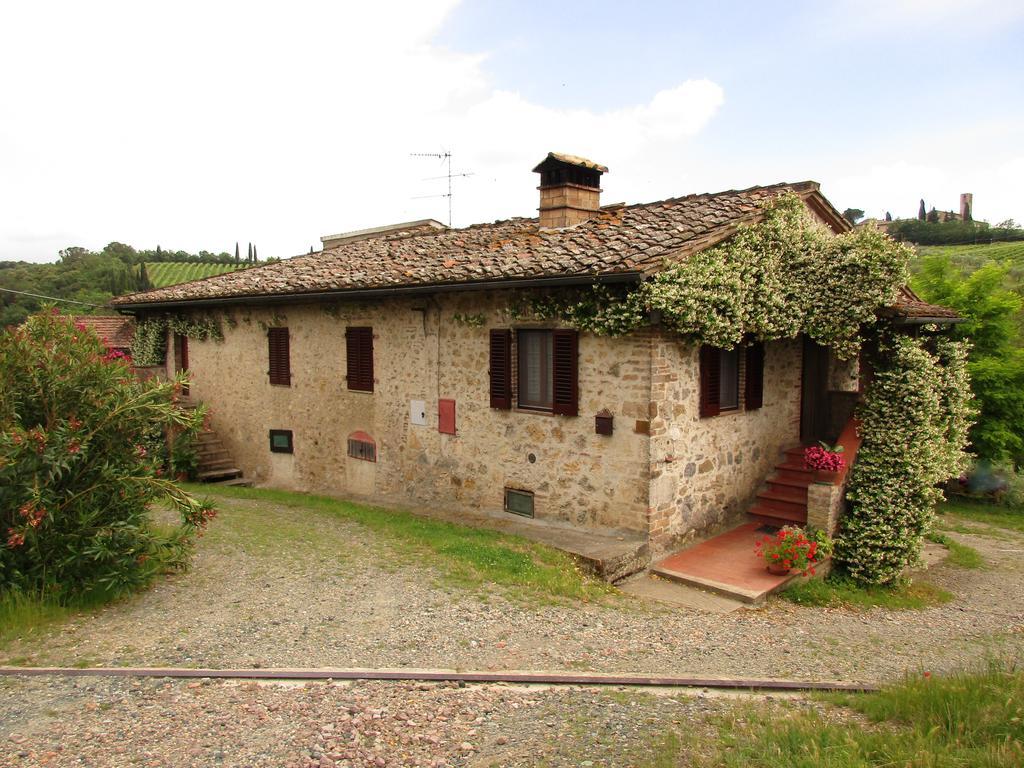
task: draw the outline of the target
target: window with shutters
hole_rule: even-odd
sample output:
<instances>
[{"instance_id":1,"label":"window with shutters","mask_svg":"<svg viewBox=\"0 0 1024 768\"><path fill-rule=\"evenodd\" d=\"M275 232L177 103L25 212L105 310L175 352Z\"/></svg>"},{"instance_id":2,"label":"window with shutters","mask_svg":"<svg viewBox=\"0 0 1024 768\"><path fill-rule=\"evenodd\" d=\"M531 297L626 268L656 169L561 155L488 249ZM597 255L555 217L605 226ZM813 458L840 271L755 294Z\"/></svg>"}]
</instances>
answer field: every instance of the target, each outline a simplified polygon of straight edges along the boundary
<instances>
[{"instance_id":1,"label":"window with shutters","mask_svg":"<svg viewBox=\"0 0 1024 768\"><path fill-rule=\"evenodd\" d=\"M575 330L561 329L555 330L521 329L516 334L517 356L517 403L519 408L551 412L555 414L574 416L578 415L578 335Z\"/></svg>"},{"instance_id":2,"label":"window with shutters","mask_svg":"<svg viewBox=\"0 0 1024 768\"><path fill-rule=\"evenodd\" d=\"M763 346L759 344L744 348L724 349L705 345L700 348L700 417L710 417L739 410L741 406L741 378L745 384L743 390L744 407L748 410L761 407Z\"/></svg>"},{"instance_id":3,"label":"window with shutters","mask_svg":"<svg viewBox=\"0 0 1024 768\"><path fill-rule=\"evenodd\" d=\"M371 327L347 327L346 335L347 373L346 377L348 389L357 391L374 392L373 337L373 331Z\"/></svg>"},{"instance_id":4,"label":"window with shutters","mask_svg":"<svg viewBox=\"0 0 1024 768\"><path fill-rule=\"evenodd\" d=\"M269 382L273 385L290 386L290 361L289 332L287 327L268 328L269 366Z\"/></svg>"}]
</instances>

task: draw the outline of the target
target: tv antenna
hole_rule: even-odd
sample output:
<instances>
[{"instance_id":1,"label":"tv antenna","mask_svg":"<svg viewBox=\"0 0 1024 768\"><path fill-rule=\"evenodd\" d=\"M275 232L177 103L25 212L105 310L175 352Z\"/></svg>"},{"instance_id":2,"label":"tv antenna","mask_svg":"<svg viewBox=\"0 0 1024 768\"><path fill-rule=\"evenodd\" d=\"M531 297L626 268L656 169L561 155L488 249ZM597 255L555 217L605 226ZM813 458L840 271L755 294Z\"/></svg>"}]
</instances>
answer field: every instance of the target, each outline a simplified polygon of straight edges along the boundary
<instances>
[{"instance_id":1,"label":"tv antenna","mask_svg":"<svg viewBox=\"0 0 1024 768\"><path fill-rule=\"evenodd\" d=\"M410 153L410 157L424 157L439 158L442 165L447 165L447 175L424 178L423 181L427 181L447 179L447 194L416 196L411 199L443 198L447 198L448 202L448 227L452 228L452 179L456 178L472 176L474 172L463 172L453 173L451 159L453 154L449 151L435 153Z\"/></svg>"}]
</instances>

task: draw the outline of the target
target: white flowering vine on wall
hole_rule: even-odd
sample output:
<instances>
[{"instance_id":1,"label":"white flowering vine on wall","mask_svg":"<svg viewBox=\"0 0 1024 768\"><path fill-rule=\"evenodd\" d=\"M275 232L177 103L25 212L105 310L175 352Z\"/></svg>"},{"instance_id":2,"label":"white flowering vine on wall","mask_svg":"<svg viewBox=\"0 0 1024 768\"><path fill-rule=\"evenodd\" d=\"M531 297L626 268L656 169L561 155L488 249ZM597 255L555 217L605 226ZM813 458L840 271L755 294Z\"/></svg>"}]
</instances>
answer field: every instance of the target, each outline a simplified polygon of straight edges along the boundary
<instances>
[{"instance_id":1,"label":"white flowering vine on wall","mask_svg":"<svg viewBox=\"0 0 1024 768\"><path fill-rule=\"evenodd\" d=\"M668 261L662 271L635 287L602 287L549 294L532 300L530 310L542 319L557 319L584 330L603 335L620 335L640 327L655 312L664 326L694 341L730 348L749 338L764 340L792 338L804 332L845 359L853 358L860 348L863 329L877 322L877 310L895 303L900 288L907 284L910 249L871 227L836 235L812 218L800 198L790 192L765 202L761 221L741 227L729 241L676 262Z\"/></svg>"},{"instance_id":2,"label":"white flowering vine on wall","mask_svg":"<svg viewBox=\"0 0 1024 768\"><path fill-rule=\"evenodd\" d=\"M889 336L881 339L874 378L858 408L862 444L852 469L847 494L848 507L835 548L835 560L860 582L885 585L898 581L907 567L918 562L923 536L932 522L935 505L943 498L939 483L966 470L969 458L965 451L973 411L964 344L941 339Z\"/></svg>"}]
</instances>

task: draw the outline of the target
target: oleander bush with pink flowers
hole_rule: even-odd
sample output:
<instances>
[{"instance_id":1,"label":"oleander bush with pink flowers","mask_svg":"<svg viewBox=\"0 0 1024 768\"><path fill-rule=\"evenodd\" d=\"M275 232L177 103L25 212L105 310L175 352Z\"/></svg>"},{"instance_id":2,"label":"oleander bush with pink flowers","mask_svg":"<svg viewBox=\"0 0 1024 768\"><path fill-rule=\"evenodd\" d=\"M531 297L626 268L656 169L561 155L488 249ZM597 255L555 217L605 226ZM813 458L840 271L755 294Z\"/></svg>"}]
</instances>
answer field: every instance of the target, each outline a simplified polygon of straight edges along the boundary
<instances>
[{"instance_id":1,"label":"oleander bush with pink flowers","mask_svg":"<svg viewBox=\"0 0 1024 768\"><path fill-rule=\"evenodd\" d=\"M176 401L182 382L137 381L128 358L108 350L92 330L50 311L29 318L22 326L0 333L0 592L23 592L61 603L123 595L150 582L158 573L187 565L193 540L213 515L213 509L184 492L166 475L166 434L170 431L195 432L204 415L181 408ZM154 502L163 502L176 511L181 521L170 529L155 526L150 512Z\"/></svg>"}]
</instances>

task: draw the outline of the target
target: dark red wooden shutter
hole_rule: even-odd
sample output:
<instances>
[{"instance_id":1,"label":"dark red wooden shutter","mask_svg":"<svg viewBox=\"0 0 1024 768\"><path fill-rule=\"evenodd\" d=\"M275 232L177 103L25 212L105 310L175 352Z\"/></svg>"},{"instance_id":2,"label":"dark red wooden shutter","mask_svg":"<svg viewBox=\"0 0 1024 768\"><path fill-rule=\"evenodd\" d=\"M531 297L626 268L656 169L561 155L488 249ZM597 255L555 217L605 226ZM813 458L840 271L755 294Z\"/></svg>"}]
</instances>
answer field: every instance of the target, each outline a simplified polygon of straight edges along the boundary
<instances>
[{"instance_id":1,"label":"dark red wooden shutter","mask_svg":"<svg viewBox=\"0 0 1024 768\"><path fill-rule=\"evenodd\" d=\"M752 410L762 408L763 402L764 343L758 342L750 345L746 348L745 365L745 393L744 401L746 410Z\"/></svg>"},{"instance_id":2,"label":"dark red wooden shutter","mask_svg":"<svg viewBox=\"0 0 1024 768\"><path fill-rule=\"evenodd\" d=\"M490 333L489 374L490 398L490 407L501 409L510 409L512 404L511 369L512 341L511 329L492 329Z\"/></svg>"},{"instance_id":3,"label":"dark red wooden shutter","mask_svg":"<svg viewBox=\"0 0 1024 768\"><path fill-rule=\"evenodd\" d=\"M287 327L268 328L269 368L269 380L271 384L290 386L290 355L289 332Z\"/></svg>"},{"instance_id":4,"label":"dark red wooden shutter","mask_svg":"<svg viewBox=\"0 0 1024 768\"><path fill-rule=\"evenodd\" d=\"M347 383L349 389L370 392L374 391L373 338L373 331L371 327L348 327L346 331L347 371Z\"/></svg>"},{"instance_id":5,"label":"dark red wooden shutter","mask_svg":"<svg viewBox=\"0 0 1024 768\"><path fill-rule=\"evenodd\" d=\"M561 329L553 331L553 358L552 362L553 384L553 413L570 416L578 416L578 333L574 330Z\"/></svg>"},{"instance_id":6,"label":"dark red wooden shutter","mask_svg":"<svg viewBox=\"0 0 1024 768\"><path fill-rule=\"evenodd\" d=\"M720 352L719 348L706 345L702 345L700 349L700 417L707 417L717 416L720 412Z\"/></svg>"}]
</instances>

